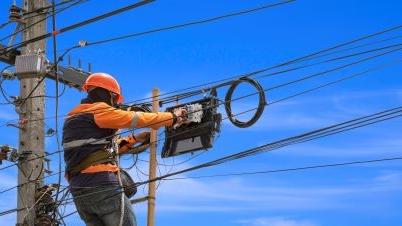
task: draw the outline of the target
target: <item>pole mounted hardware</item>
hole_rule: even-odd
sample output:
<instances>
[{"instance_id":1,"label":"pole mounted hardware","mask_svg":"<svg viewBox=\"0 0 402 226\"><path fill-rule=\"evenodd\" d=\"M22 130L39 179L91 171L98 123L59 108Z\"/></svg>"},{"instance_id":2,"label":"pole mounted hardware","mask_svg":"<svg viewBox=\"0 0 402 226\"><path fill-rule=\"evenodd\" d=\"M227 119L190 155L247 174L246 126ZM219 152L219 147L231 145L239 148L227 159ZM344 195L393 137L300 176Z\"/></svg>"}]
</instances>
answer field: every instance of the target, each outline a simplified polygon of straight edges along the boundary
<instances>
[{"instance_id":1,"label":"pole mounted hardware","mask_svg":"<svg viewBox=\"0 0 402 226\"><path fill-rule=\"evenodd\" d=\"M16 78L16 77L15 73L9 70L4 70L1 75L4 81L5 80L15 80Z\"/></svg>"},{"instance_id":2,"label":"pole mounted hardware","mask_svg":"<svg viewBox=\"0 0 402 226\"><path fill-rule=\"evenodd\" d=\"M19 154L17 154L17 149L9 146L10 145L4 145L0 146L0 163L1 165L3 160L14 162L15 162L18 160L14 157Z\"/></svg>"},{"instance_id":3,"label":"pole mounted hardware","mask_svg":"<svg viewBox=\"0 0 402 226\"><path fill-rule=\"evenodd\" d=\"M59 185L57 184L49 184L51 185L46 185L37 189L35 195L35 204L36 202L35 209L36 216L35 221L35 226L50 226L59 225L59 222L58 222L53 218L54 214L57 210L57 204L53 198L53 193L58 190Z\"/></svg>"},{"instance_id":4,"label":"pole mounted hardware","mask_svg":"<svg viewBox=\"0 0 402 226\"><path fill-rule=\"evenodd\" d=\"M203 99L167 108L167 112L174 112L175 109L180 108L186 109L188 113L187 119L190 123L176 128L168 127L165 130L165 142L162 151L162 157L165 158L179 155L200 150L205 150L212 148L215 135L220 132L220 124L222 119L221 115L217 110L217 102L216 93L211 93L212 95Z\"/></svg>"},{"instance_id":5,"label":"pole mounted hardware","mask_svg":"<svg viewBox=\"0 0 402 226\"><path fill-rule=\"evenodd\" d=\"M22 16L24 10L21 8L15 5L13 5L10 7L9 14L9 20L15 22L19 23L23 23Z\"/></svg>"},{"instance_id":6,"label":"pole mounted hardware","mask_svg":"<svg viewBox=\"0 0 402 226\"><path fill-rule=\"evenodd\" d=\"M39 53L34 53L32 54L20 55L16 57L15 66L15 74L20 78L24 78L27 76L33 76L37 77L45 74L50 71L51 70L49 70L51 66L49 62L44 55L45 54Z\"/></svg>"}]
</instances>

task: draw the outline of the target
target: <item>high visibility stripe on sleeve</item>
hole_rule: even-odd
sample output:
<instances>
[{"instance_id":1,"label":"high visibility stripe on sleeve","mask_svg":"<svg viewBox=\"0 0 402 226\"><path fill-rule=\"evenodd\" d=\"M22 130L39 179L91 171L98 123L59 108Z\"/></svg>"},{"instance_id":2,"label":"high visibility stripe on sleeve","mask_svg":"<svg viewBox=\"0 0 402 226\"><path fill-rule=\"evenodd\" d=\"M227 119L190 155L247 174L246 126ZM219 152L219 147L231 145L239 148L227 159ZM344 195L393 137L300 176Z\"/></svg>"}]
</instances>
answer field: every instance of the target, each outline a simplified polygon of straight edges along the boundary
<instances>
[{"instance_id":1,"label":"high visibility stripe on sleeve","mask_svg":"<svg viewBox=\"0 0 402 226\"><path fill-rule=\"evenodd\" d=\"M140 116L139 116L138 112L134 112L134 113L130 127L133 128L135 128L136 127Z\"/></svg>"}]
</instances>

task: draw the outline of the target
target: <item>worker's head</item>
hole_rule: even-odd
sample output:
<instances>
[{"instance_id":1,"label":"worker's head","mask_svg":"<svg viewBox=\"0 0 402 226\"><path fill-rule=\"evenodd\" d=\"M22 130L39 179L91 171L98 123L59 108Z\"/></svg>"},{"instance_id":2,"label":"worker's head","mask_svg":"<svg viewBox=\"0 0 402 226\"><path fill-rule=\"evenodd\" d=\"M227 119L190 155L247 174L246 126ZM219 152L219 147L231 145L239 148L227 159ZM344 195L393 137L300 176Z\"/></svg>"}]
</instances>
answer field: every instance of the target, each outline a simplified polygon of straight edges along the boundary
<instances>
[{"instance_id":1,"label":"worker's head","mask_svg":"<svg viewBox=\"0 0 402 226\"><path fill-rule=\"evenodd\" d=\"M123 98L120 87L117 81L111 75L104 73L94 73L89 76L85 82L83 86L83 90L86 91L91 98L97 101L102 101L107 103L111 105L118 103L119 104L123 102Z\"/></svg>"}]
</instances>

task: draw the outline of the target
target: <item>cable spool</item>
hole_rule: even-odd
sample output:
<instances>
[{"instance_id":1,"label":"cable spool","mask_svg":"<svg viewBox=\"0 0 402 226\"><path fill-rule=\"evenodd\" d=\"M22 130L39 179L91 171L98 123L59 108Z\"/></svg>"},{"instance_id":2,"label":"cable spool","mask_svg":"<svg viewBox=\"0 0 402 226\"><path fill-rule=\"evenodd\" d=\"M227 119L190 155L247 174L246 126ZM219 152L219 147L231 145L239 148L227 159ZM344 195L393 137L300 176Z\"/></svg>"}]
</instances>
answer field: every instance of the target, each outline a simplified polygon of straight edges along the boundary
<instances>
[{"instance_id":1,"label":"cable spool","mask_svg":"<svg viewBox=\"0 0 402 226\"><path fill-rule=\"evenodd\" d=\"M255 80L251 79L247 77L243 77L233 82L228 91L225 97L225 109L229 119L231 123L240 128L246 128L252 126L261 116L265 108L266 102L265 93L261 85ZM254 87L258 92L259 97L259 101L256 113L254 115L249 121L244 122L240 121L237 119L235 117L232 113L232 109L231 105L233 92L234 92L237 87L237 86L242 83L247 83Z\"/></svg>"}]
</instances>

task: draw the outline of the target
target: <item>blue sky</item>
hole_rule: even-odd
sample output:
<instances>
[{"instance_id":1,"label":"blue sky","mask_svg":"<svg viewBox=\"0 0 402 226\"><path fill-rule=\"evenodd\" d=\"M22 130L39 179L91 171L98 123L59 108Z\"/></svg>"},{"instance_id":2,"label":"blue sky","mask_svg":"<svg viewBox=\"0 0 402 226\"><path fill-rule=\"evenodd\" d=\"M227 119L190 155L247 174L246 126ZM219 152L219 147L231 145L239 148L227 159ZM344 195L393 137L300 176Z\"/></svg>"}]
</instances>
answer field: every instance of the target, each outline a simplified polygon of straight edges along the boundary
<instances>
[{"instance_id":1,"label":"blue sky","mask_svg":"<svg viewBox=\"0 0 402 226\"><path fill-rule=\"evenodd\" d=\"M94 70L110 73L120 81L127 101L149 96L152 88L157 86L165 92L252 71L269 66L367 34L400 24L402 3L390 0L378 1L300 1L294 3L243 16L223 20L214 23L189 27L77 50L71 53L73 61L91 62ZM156 221L159 226L181 225L264 226L294 226L401 225L402 175L400 162L386 163L252 176L163 181L157 189ZM349 80L327 88L267 107L261 119L252 128L240 129L224 121L222 131L213 149L188 162L174 167L160 168L162 174L195 165L215 158L335 123L400 105L402 101L401 78L401 64ZM342 134L285 148L183 175L190 176L275 169L308 165L401 156L402 141L398 132L401 128L401 120L397 119ZM267 3L261 0L243 1L234 0L208 1L158 1L142 8L58 36L59 51L74 45L80 40L94 41L113 36L222 14ZM268 100L275 100L341 77L399 59L402 55L396 53L353 67L267 93ZM124 5L133 1L92 0L62 14L57 18L59 28ZM326 69L330 66L321 66L259 80L265 88L312 73ZM60 114L64 114L77 104L84 94L69 88L61 99ZM16 168L0 171L0 190L16 185ZM17 147L18 131L11 127L0 127L0 141ZM12 191L1 195L0 211L16 208L16 192ZM256 98L247 98L233 105L237 112L255 107ZM15 119L16 115L12 107L1 105L0 110L0 121ZM146 204L134 206L139 225L146 225ZM18 95L18 81L5 81L5 88L10 95ZM9 1L0 2L1 21L6 21ZM0 225L12 225L15 218L14 214L0 217ZM54 100L48 99L46 110L47 117L54 115ZM83 225L77 214L66 220L67 225ZM50 152L55 150L55 137L46 139L46 149ZM186 155L177 158L164 160L166 164L181 162L192 156ZM253 91L243 85L235 95L240 96ZM54 82L47 80L48 94L54 95ZM400 30L380 37L387 38L400 35ZM4 36L10 33L12 26L0 31L0 35ZM57 171L57 158L52 158L52 170ZM132 174L137 181L145 178L132 170ZM147 170L147 162L140 162L137 167ZM47 120L46 125L54 128L55 120ZM141 188L136 196L141 197L147 191ZM45 181L49 183L56 181L56 176ZM141 154L140 159L147 160L147 154ZM387 44L399 43L400 37ZM74 206L67 206L67 212L74 210ZM130 160L124 160L123 165L130 165ZM225 97L222 89L219 97ZM51 41L47 43L51 51Z\"/></svg>"}]
</instances>

